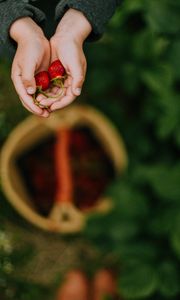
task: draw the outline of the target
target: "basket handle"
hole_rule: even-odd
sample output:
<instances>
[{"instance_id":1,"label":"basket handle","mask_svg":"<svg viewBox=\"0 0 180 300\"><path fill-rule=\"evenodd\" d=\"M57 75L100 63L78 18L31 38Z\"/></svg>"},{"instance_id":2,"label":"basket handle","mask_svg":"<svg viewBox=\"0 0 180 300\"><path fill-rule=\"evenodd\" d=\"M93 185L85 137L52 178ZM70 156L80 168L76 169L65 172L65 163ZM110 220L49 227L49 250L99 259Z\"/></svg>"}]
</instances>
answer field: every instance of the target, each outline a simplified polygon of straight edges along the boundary
<instances>
[{"instance_id":1,"label":"basket handle","mask_svg":"<svg viewBox=\"0 0 180 300\"><path fill-rule=\"evenodd\" d=\"M70 130L66 128L62 128L57 130L56 134L55 155L55 164L57 180L57 188L54 205L50 213L50 218L57 222L62 228L66 228L68 230L72 229L73 231L77 227L79 228L81 221L82 217L82 213L73 205L73 181L70 160L69 148L70 140Z\"/></svg>"},{"instance_id":2,"label":"basket handle","mask_svg":"<svg viewBox=\"0 0 180 300\"><path fill-rule=\"evenodd\" d=\"M58 203L63 203L69 202L67 203L72 203L73 193L73 184L71 171L70 162L69 151L70 133L68 129L59 129L56 134L55 155L55 164L57 180L57 189L55 198L55 202Z\"/></svg>"}]
</instances>

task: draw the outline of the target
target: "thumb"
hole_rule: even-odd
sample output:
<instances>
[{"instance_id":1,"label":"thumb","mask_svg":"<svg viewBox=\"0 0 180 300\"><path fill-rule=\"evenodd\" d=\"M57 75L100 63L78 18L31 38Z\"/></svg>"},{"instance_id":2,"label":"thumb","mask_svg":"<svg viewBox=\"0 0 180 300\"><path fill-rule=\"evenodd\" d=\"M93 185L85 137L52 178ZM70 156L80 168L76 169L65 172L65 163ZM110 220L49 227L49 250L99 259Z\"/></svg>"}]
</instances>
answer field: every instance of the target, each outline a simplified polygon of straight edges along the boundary
<instances>
[{"instance_id":1,"label":"thumb","mask_svg":"<svg viewBox=\"0 0 180 300\"><path fill-rule=\"evenodd\" d=\"M36 84L34 76L35 74L35 66L29 64L28 66L24 66L24 68L22 68L22 81L25 88L28 94L34 94L36 90Z\"/></svg>"},{"instance_id":2,"label":"thumb","mask_svg":"<svg viewBox=\"0 0 180 300\"><path fill-rule=\"evenodd\" d=\"M85 76L83 70L84 69L80 67L82 66L75 66L77 67L73 69L71 73L72 77L72 93L77 96L79 96L81 93L83 82L84 84Z\"/></svg>"}]
</instances>

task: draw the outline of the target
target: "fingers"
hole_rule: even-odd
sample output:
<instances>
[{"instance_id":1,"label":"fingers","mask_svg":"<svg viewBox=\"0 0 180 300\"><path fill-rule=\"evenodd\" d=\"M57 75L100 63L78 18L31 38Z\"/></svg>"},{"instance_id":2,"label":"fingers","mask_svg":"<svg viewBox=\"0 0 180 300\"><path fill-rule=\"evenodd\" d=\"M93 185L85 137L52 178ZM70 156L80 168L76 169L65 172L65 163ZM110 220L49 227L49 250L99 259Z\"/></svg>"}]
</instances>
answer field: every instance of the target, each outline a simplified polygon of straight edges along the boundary
<instances>
[{"instance_id":1,"label":"fingers","mask_svg":"<svg viewBox=\"0 0 180 300\"><path fill-rule=\"evenodd\" d=\"M64 107L68 105L73 102L76 98L76 97L72 92L72 85L70 84L66 89L65 95L59 99L59 101L54 102L50 107L51 111L52 111L63 108ZM69 81L70 83L70 80Z\"/></svg>"},{"instance_id":2,"label":"fingers","mask_svg":"<svg viewBox=\"0 0 180 300\"><path fill-rule=\"evenodd\" d=\"M61 98L55 98L57 99L53 98L47 98L49 99L45 98L41 98L40 101L38 100L41 106L45 106L49 107L54 103L61 100Z\"/></svg>"},{"instance_id":3,"label":"fingers","mask_svg":"<svg viewBox=\"0 0 180 300\"><path fill-rule=\"evenodd\" d=\"M79 96L81 93L82 87L85 79L86 69L86 60L84 60L78 59L80 60L77 60L70 66L70 70L72 78L72 93L77 96Z\"/></svg>"},{"instance_id":4,"label":"fingers","mask_svg":"<svg viewBox=\"0 0 180 300\"><path fill-rule=\"evenodd\" d=\"M43 112L44 113L40 116L43 117L48 118L50 116L50 112L46 109L44 109Z\"/></svg>"},{"instance_id":5,"label":"fingers","mask_svg":"<svg viewBox=\"0 0 180 300\"><path fill-rule=\"evenodd\" d=\"M84 76L80 73L78 74L73 76L73 80L72 91L76 96L79 96L81 93L82 87L84 80Z\"/></svg>"},{"instance_id":6,"label":"fingers","mask_svg":"<svg viewBox=\"0 0 180 300\"><path fill-rule=\"evenodd\" d=\"M59 101L57 101L51 105L51 108L50 106L51 111L54 111L58 109L61 109L73 102L76 98L76 96L67 95L65 96Z\"/></svg>"},{"instance_id":7,"label":"fingers","mask_svg":"<svg viewBox=\"0 0 180 300\"><path fill-rule=\"evenodd\" d=\"M71 42L64 44L58 43L56 42L54 43L52 38L51 49L51 53L54 59L58 55L58 57L64 66L69 79L70 76L72 80L72 84L71 86L73 95L78 96L81 94L82 87L85 79L86 71L86 67L87 65L85 56L82 47L71 41Z\"/></svg>"},{"instance_id":8,"label":"fingers","mask_svg":"<svg viewBox=\"0 0 180 300\"><path fill-rule=\"evenodd\" d=\"M27 64L22 64L21 71L21 76L22 82L27 93L31 95L35 93L36 89L36 84L34 76L36 67L32 62L27 60L26 63Z\"/></svg>"},{"instance_id":9,"label":"fingers","mask_svg":"<svg viewBox=\"0 0 180 300\"><path fill-rule=\"evenodd\" d=\"M52 91L48 93L48 98L41 94L38 95L36 99L39 103L42 106L46 106L50 107L54 102L60 101L62 97L66 94L66 88L53 87L51 90Z\"/></svg>"},{"instance_id":10,"label":"fingers","mask_svg":"<svg viewBox=\"0 0 180 300\"><path fill-rule=\"evenodd\" d=\"M43 110L36 105L34 104L32 96L28 95L22 81L21 75L21 71L19 67L18 69L18 66L13 66L12 71L12 80L18 95L19 95L20 98L24 107L25 107L31 112L38 115L42 115L43 114Z\"/></svg>"},{"instance_id":11,"label":"fingers","mask_svg":"<svg viewBox=\"0 0 180 300\"><path fill-rule=\"evenodd\" d=\"M50 106L50 111L53 111L64 107L68 105L73 102L76 98L76 97L72 92L72 78L69 76L66 80L64 84L64 88L63 93L64 91L63 95L59 95L61 96L55 99L51 98L46 100L43 100L41 103L43 104L48 103L49 108ZM57 90L56 91L57 95L61 89ZM44 102L47 101L49 102Z\"/></svg>"},{"instance_id":12,"label":"fingers","mask_svg":"<svg viewBox=\"0 0 180 300\"><path fill-rule=\"evenodd\" d=\"M37 99L36 99L39 103L40 106L49 107L55 102L61 100L57 98L46 98L46 97L42 95L38 95Z\"/></svg>"},{"instance_id":13,"label":"fingers","mask_svg":"<svg viewBox=\"0 0 180 300\"><path fill-rule=\"evenodd\" d=\"M50 113L50 112L45 109L43 109L43 111L41 115L39 116L44 117L46 118L49 117ZM22 104L28 111L32 113L32 111L23 100L20 96L20 99L22 103Z\"/></svg>"}]
</instances>

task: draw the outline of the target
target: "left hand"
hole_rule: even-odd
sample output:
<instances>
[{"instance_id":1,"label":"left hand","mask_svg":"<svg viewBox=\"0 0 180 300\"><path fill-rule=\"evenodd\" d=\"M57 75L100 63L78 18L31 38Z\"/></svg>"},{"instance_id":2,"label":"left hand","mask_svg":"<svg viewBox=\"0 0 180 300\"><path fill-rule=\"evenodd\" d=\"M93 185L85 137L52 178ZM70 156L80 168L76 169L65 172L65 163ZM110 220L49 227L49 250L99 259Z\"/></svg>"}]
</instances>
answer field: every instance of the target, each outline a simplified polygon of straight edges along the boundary
<instances>
[{"instance_id":1,"label":"left hand","mask_svg":"<svg viewBox=\"0 0 180 300\"><path fill-rule=\"evenodd\" d=\"M90 33L92 29L90 24L86 18L82 13L78 11L73 9L69 9L64 16L60 22L53 37L52 37L50 41L51 51L51 61L58 59L60 60L65 68L67 74L67 78L64 84L64 90L63 94L59 97L55 98L46 98L42 95L39 95L37 98L41 105L49 106L51 111L53 111L64 107L68 105L74 101L76 97L80 95L83 83L85 79L87 65L86 60L83 49L83 43L84 41ZM53 88L51 94L53 97L61 93L59 88Z\"/></svg>"}]
</instances>

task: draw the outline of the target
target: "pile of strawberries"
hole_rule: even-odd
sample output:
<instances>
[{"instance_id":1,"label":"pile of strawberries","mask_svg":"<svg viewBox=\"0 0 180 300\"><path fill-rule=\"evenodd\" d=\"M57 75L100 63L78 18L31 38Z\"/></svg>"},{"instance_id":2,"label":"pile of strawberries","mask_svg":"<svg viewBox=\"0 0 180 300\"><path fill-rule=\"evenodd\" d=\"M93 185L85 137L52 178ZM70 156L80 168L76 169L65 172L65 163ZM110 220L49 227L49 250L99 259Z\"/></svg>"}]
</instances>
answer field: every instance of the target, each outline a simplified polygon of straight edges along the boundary
<instances>
[{"instance_id":1,"label":"pile of strawberries","mask_svg":"<svg viewBox=\"0 0 180 300\"><path fill-rule=\"evenodd\" d=\"M39 102L35 98L39 95L37 94L42 94L48 98L49 96L47 92L45 91L47 91L54 86L56 86L62 89L63 91L64 85L64 81L66 78L66 74L65 69L60 60L56 60L52 62L48 69L48 71L42 71L38 73L35 75L36 87L36 91L33 97L34 101L35 104L39 106Z\"/></svg>"}]
</instances>

